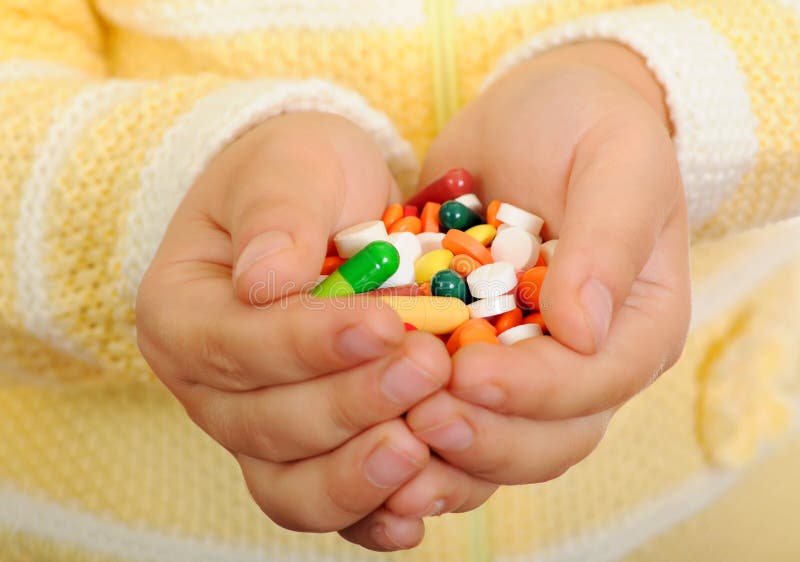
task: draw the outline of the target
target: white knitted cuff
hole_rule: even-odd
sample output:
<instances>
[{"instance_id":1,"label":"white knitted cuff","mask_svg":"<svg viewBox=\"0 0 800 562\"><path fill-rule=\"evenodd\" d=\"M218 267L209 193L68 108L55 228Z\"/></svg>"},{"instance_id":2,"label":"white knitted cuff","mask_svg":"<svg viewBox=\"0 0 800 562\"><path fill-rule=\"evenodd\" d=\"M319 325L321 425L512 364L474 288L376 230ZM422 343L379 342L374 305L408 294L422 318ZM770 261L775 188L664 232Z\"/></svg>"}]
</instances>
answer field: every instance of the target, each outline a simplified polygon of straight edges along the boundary
<instances>
[{"instance_id":1,"label":"white knitted cuff","mask_svg":"<svg viewBox=\"0 0 800 562\"><path fill-rule=\"evenodd\" d=\"M140 282L161 241L171 218L186 193L216 154L241 133L265 119L288 112L323 111L340 115L354 122L372 136L380 148L391 171L401 184L416 175L418 164L411 145L403 139L387 117L369 106L362 97L352 92L320 80L289 82L269 80L254 80L233 83L202 98L167 131L161 144L148 154L148 161L141 174L141 188L132 196L127 223L127 234L121 239L122 272L125 285L122 289L126 297L133 298Z\"/></svg>"},{"instance_id":2,"label":"white knitted cuff","mask_svg":"<svg viewBox=\"0 0 800 562\"><path fill-rule=\"evenodd\" d=\"M687 10L676 10L669 5L657 4L600 14L572 21L545 31L506 55L484 84L484 89L512 67L525 60L562 45L587 40L613 40L626 45L640 54L666 91L666 100L675 129L674 141L686 191L690 225L695 228L713 215L720 205L736 188L753 165L759 148L756 133L758 123L752 111L745 78L739 67L735 53L725 37L713 29L709 23Z\"/></svg>"}]
</instances>

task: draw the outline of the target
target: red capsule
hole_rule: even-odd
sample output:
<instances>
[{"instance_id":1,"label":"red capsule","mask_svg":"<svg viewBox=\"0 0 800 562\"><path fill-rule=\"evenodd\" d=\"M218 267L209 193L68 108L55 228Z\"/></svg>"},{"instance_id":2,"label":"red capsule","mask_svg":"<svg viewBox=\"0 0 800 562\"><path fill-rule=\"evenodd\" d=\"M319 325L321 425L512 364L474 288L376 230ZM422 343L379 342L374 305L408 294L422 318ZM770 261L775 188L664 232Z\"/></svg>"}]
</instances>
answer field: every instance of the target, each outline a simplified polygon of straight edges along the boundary
<instances>
[{"instance_id":1,"label":"red capsule","mask_svg":"<svg viewBox=\"0 0 800 562\"><path fill-rule=\"evenodd\" d=\"M417 218L419 215L419 208L414 205L407 205L409 204L403 206L403 216L406 217L412 216Z\"/></svg>"},{"instance_id":2,"label":"red capsule","mask_svg":"<svg viewBox=\"0 0 800 562\"><path fill-rule=\"evenodd\" d=\"M473 177L467 170L460 168L450 170L414 195L407 201L406 205L413 205L419 208L428 202L442 203L473 191Z\"/></svg>"},{"instance_id":3,"label":"red capsule","mask_svg":"<svg viewBox=\"0 0 800 562\"><path fill-rule=\"evenodd\" d=\"M418 330L415 326L409 323L404 323L405 330L406 332L410 331L414 331Z\"/></svg>"}]
</instances>

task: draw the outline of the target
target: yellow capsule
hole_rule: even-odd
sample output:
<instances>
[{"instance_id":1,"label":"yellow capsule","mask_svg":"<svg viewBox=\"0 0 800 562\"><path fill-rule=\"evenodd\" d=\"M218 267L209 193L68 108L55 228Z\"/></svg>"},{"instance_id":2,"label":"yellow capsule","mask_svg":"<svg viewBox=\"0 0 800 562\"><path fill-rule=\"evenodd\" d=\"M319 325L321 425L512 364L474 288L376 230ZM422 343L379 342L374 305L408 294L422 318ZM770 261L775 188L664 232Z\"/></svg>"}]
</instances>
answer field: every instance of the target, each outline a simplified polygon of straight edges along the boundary
<instances>
[{"instance_id":1,"label":"yellow capsule","mask_svg":"<svg viewBox=\"0 0 800 562\"><path fill-rule=\"evenodd\" d=\"M464 232L469 235L485 246L488 246L494 239L497 233L497 229L493 226L489 224L482 224L471 227Z\"/></svg>"},{"instance_id":2,"label":"yellow capsule","mask_svg":"<svg viewBox=\"0 0 800 562\"><path fill-rule=\"evenodd\" d=\"M447 334L452 332L459 326L469 319L469 310L464 302L457 298L451 297L419 296L403 296L389 295L381 297L392 309L396 311L403 321L412 325L421 330L436 334Z\"/></svg>"},{"instance_id":3,"label":"yellow capsule","mask_svg":"<svg viewBox=\"0 0 800 562\"><path fill-rule=\"evenodd\" d=\"M416 261L414 266L415 270L416 284L428 283L436 273L441 270L448 269L454 255L450 250L444 249L440 249L431 251L425 254Z\"/></svg>"}]
</instances>

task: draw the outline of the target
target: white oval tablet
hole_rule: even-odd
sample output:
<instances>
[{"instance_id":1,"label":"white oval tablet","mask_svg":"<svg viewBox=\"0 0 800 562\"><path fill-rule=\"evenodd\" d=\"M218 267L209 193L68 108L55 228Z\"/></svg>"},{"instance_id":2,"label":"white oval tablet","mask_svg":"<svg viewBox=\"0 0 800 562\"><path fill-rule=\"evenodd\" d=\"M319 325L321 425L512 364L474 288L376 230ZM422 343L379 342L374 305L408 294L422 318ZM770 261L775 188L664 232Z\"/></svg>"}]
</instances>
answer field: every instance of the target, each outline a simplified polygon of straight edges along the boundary
<instances>
[{"instance_id":1,"label":"white oval tablet","mask_svg":"<svg viewBox=\"0 0 800 562\"><path fill-rule=\"evenodd\" d=\"M473 193L468 193L455 198L454 201L458 202L464 205L477 214L482 214L483 210L483 205L477 195Z\"/></svg>"},{"instance_id":2,"label":"white oval tablet","mask_svg":"<svg viewBox=\"0 0 800 562\"><path fill-rule=\"evenodd\" d=\"M510 226L499 231L492 244L491 249L492 256L495 262L510 262L517 271L526 270L534 266L538 258L540 245L538 239L527 231L515 226Z\"/></svg>"},{"instance_id":3,"label":"white oval tablet","mask_svg":"<svg viewBox=\"0 0 800 562\"><path fill-rule=\"evenodd\" d=\"M496 262L479 267L469 274L466 279L472 296L478 299L484 299L499 296L507 293L513 290L517 285L518 281L514 266L510 263L506 262Z\"/></svg>"},{"instance_id":4,"label":"white oval tablet","mask_svg":"<svg viewBox=\"0 0 800 562\"><path fill-rule=\"evenodd\" d=\"M505 294L503 295L477 300L467 306L469 310L471 318L485 318L505 313L516 308L516 298L514 294Z\"/></svg>"},{"instance_id":5,"label":"white oval tablet","mask_svg":"<svg viewBox=\"0 0 800 562\"><path fill-rule=\"evenodd\" d=\"M555 253L558 241L558 239L553 239L541 244L540 250L543 260L546 265L550 265L549 264L552 258Z\"/></svg>"},{"instance_id":6,"label":"white oval tablet","mask_svg":"<svg viewBox=\"0 0 800 562\"><path fill-rule=\"evenodd\" d=\"M496 214L496 218L506 224L519 227L537 237L544 223L543 219L535 215L508 203L501 203Z\"/></svg>"},{"instance_id":7,"label":"white oval tablet","mask_svg":"<svg viewBox=\"0 0 800 562\"><path fill-rule=\"evenodd\" d=\"M543 335L541 327L538 324L532 323L530 324L521 324L504 331L497 336L498 340L501 344L509 346L523 340Z\"/></svg>"},{"instance_id":8,"label":"white oval tablet","mask_svg":"<svg viewBox=\"0 0 800 562\"><path fill-rule=\"evenodd\" d=\"M375 220L351 226L341 231L334 236L334 243L341 258L347 259L353 256L368 244L377 240L388 241L388 234L385 226L382 220Z\"/></svg>"},{"instance_id":9,"label":"white oval tablet","mask_svg":"<svg viewBox=\"0 0 800 562\"><path fill-rule=\"evenodd\" d=\"M444 233L430 232L425 232L415 235L420 244L422 255L435 250L442 249L443 247L441 243L445 235Z\"/></svg>"}]
</instances>

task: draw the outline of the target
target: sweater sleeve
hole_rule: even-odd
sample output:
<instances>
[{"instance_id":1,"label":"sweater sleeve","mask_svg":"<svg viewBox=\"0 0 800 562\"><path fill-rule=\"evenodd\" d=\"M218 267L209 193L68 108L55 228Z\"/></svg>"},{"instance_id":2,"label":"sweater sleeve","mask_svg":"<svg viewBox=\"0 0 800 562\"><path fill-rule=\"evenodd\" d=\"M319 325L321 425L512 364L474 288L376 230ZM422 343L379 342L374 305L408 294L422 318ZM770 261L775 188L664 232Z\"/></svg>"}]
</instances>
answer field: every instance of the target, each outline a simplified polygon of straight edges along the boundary
<instances>
[{"instance_id":1,"label":"sweater sleeve","mask_svg":"<svg viewBox=\"0 0 800 562\"><path fill-rule=\"evenodd\" d=\"M0 383L80 383L142 379L151 376L136 347L133 307L137 287L180 200L213 156L238 135L260 121L285 112L315 110L341 114L373 135L396 176L413 173L416 157L385 116L370 107L359 95L323 81L232 80L212 75L181 76L161 81L138 81L107 78L104 68L102 23L85 0L0 0L0 198Z\"/></svg>"},{"instance_id":2,"label":"sweater sleeve","mask_svg":"<svg viewBox=\"0 0 800 562\"><path fill-rule=\"evenodd\" d=\"M714 0L671 0L664 2L606 12L566 22L537 34L504 56L485 85L521 61L566 43L597 39L617 41L640 53L666 91L666 99L675 131L674 139L686 191L693 239L708 239L800 214L800 5L789 0L755 0L751 2L721 2Z\"/></svg>"}]
</instances>

